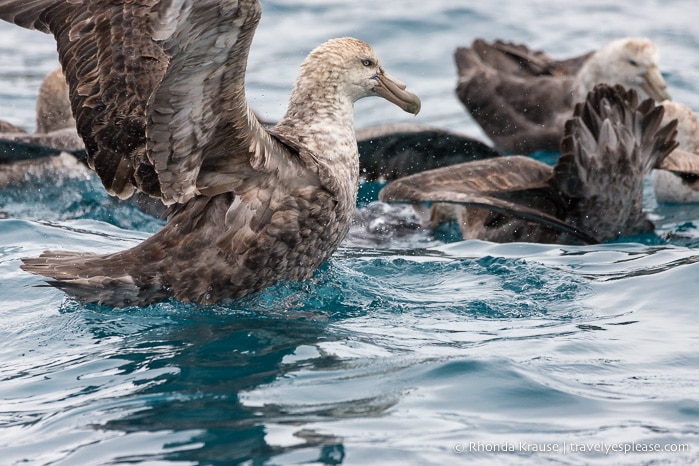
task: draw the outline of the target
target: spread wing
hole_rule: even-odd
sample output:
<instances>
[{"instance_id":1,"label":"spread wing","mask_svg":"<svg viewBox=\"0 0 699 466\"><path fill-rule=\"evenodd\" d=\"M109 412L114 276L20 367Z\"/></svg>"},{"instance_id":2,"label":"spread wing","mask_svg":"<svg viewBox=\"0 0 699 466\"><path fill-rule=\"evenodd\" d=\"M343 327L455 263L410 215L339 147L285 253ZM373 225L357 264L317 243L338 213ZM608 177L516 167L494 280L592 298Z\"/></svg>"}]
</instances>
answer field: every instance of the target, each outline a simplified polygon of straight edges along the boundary
<instances>
[{"instance_id":1,"label":"spread wing","mask_svg":"<svg viewBox=\"0 0 699 466\"><path fill-rule=\"evenodd\" d=\"M552 215L527 205L527 198L535 193L540 196L550 185L553 170L550 166L524 156L509 156L489 159L465 163L423 172L393 181L384 187L379 194L380 200L387 202L446 202L475 207L539 223L573 235L588 243L597 243L595 239Z\"/></svg>"},{"instance_id":2,"label":"spread wing","mask_svg":"<svg viewBox=\"0 0 699 466\"><path fill-rule=\"evenodd\" d=\"M636 91L626 90L621 86L597 85L588 95L586 101L577 104L572 118L566 122L565 135L561 142L561 155L554 170L554 178L557 185L569 197L586 197L601 196L605 198L615 197L623 203L631 202L628 198L632 185L642 186L644 178L652 168L661 167L668 156L677 146L675 139L677 120L661 126L664 109L648 99L640 103ZM612 191L620 190L618 196L611 196ZM679 154L674 160L680 160Z\"/></svg>"},{"instance_id":3,"label":"spread wing","mask_svg":"<svg viewBox=\"0 0 699 466\"><path fill-rule=\"evenodd\" d=\"M507 156L494 158L459 164L418 173L393 181L383 188L381 192L382 200L401 201L421 201L425 195L446 191L488 195L497 193L539 188L546 186L552 174L552 167L528 157L520 156Z\"/></svg>"},{"instance_id":4,"label":"spread wing","mask_svg":"<svg viewBox=\"0 0 699 466\"><path fill-rule=\"evenodd\" d=\"M85 143L90 163L110 193L124 198L139 190L161 198L167 204L186 201L199 193L216 194L234 186L236 177L245 177L244 170L269 169L275 154L289 154L288 149L267 134L248 107L244 93L244 77L249 48L262 11L258 0L145 0L137 2L82 0L0 0L0 18L27 27L51 33L56 37L60 60L70 88L71 103L78 130ZM222 159L232 160L234 168L219 174L213 172L213 167L219 167Z\"/></svg>"}]
</instances>

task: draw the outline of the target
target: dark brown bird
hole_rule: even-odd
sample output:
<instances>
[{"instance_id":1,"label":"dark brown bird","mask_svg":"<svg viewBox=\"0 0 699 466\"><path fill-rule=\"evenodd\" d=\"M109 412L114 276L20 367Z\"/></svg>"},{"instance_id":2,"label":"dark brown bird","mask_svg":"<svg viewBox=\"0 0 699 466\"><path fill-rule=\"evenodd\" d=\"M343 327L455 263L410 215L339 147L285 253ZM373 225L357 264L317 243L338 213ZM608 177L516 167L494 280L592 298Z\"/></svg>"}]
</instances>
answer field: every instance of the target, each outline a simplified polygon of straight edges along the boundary
<instances>
[{"instance_id":1,"label":"dark brown bird","mask_svg":"<svg viewBox=\"0 0 699 466\"><path fill-rule=\"evenodd\" d=\"M658 68L659 53L654 43L646 38L625 38L610 42L599 49L570 59L558 60L522 45L499 41L489 43L477 38L470 48L458 47L454 55L458 71L457 96L469 112L500 151L513 154L527 154L539 150L557 151L562 137L565 123L572 115L574 105L584 100L588 92L598 83L617 84L637 91L642 98L650 97L659 102L671 98L666 90L667 86Z\"/></svg>"},{"instance_id":2,"label":"dark brown bird","mask_svg":"<svg viewBox=\"0 0 699 466\"><path fill-rule=\"evenodd\" d=\"M502 154L480 141L463 134L435 127L406 123L399 124L386 124L360 129L356 132L360 158L361 175L368 181L381 180L388 181L423 171L464 162L500 156Z\"/></svg>"},{"instance_id":3,"label":"dark brown bird","mask_svg":"<svg viewBox=\"0 0 699 466\"><path fill-rule=\"evenodd\" d=\"M248 50L261 15L260 1L183 0L178 2L147 0L133 3L120 1L0 0L0 19L53 34L57 40L59 56L70 90L72 110L90 162L109 193L125 199L140 190L170 205L168 221L161 231L130 250L104 255L55 251L24 261L23 270L54 278L50 283L85 301L117 306L143 305L170 298L207 304L240 297L283 280L306 280L335 250L346 234L355 208L359 172L353 108L354 101L369 96L381 96L410 113L419 112L419 98L405 90L405 85L386 74L373 50L361 40L350 38L332 39L311 52L302 65L284 118L269 131L263 127L246 103L244 81Z\"/></svg>"},{"instance_id":4,"label":"dark brown bird","mask_svg":"<svg viewBox=\"0 0 699 466\"><path fill-rule=\"evenodd\" d=\"M664 109L648 99L639 104L636 91L599 84L575 109L572 118L567 121L561 145L561 156L554 168L525 156L510 156L466 163L424 172L391 182L380 193L380 200L398 202L432 202L431 225L457 220L464 239L479 239L500 242L522 241L554 243L590 243L606 241L653 230L653 225L642 209L644 177L654 168L664 168L676 172L699 173L699 158L693 154L675 150L676 119L662 127Z\"/></svg>"}]
</instances>

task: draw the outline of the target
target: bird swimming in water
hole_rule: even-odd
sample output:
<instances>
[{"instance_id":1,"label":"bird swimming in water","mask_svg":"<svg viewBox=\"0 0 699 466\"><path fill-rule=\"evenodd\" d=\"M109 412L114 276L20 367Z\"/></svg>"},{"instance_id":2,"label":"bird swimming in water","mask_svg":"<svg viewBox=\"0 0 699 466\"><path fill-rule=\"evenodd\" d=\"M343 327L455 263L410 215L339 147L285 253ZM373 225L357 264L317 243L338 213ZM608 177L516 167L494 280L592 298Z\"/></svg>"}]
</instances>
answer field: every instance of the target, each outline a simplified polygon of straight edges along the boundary
<instances>
[{"instance_id":1,"label":"bird swimming in water","mask_svg":"<svg viewBox=\"0 0 699 466\"><path fill-rule=\"evenodd\" d=\"M112 254L54 251L24 260L23 270L53 278L49 283L85 302L115 306L144 305L172 298L185 302L209 304L238 298L285 280L306 280L329 258L347 234L356 203L359 168L354 126L354 101L369 96L381 96L407 112L418 114L420 99L384 71L377 55L366 43L354 38L332 39L313 50L303 62L284 117L272 129L265 129L249 108L245 96L245 71L250 45L262 11L258 0L223 1L199 0L124 2L116 1L0 0L0 19L55 35L59 56L70 90L71 104L78 131L85 144L89 162L109 193L125 199L138 190L160 199L169 206L168 221L161 231L130 249Z\"/></svg>"},{"instance_id":2,"label":"bird swimming in water","mask_svg":"<svg viewBox=\"0 0 699 466\"><path fill-rule=\"evenodd\" d=\"M457 93L458 98L492 141L499 151L511 154L527 154L540 150L557 151L564 129L565 122L571 117L576 103L583 101L596 84L605 83L610 85L619 84L628 89L634 89L642 99L649 97L659 102L670 99L666 84L659 70L659 53L656 45L647 38L623 38L611 42L595 51L564 60L557 60L540 51L532 50L523 45L500 41L490 43L477 38L470 47L458 47L454 54L458 72Z\"/></svg>"},{"instance_id":3,"label":"bird swimming in water","mask_svg":"<svg viewBox=\"0 0 699 466\"><path fill-rule=\"evenodd\" d=\"M676 149L676 119L662 126L664 107L648 99L640 103L635 91L618 86L598 85L589 94L586 101L579 103L565 126L565 134L561 142L561 156L554 167L525 156L507 156L460 164L423 172L393 181L380 190L379 199L386 202L431 202L430 225L434 227L446 222L457 221L464 239L478 239L499 242L594 243L651 231L655 228L642 209L644 177L654 168L662 168L678 173L699 173L699 157Z\"/></svg>"}]
</instances>

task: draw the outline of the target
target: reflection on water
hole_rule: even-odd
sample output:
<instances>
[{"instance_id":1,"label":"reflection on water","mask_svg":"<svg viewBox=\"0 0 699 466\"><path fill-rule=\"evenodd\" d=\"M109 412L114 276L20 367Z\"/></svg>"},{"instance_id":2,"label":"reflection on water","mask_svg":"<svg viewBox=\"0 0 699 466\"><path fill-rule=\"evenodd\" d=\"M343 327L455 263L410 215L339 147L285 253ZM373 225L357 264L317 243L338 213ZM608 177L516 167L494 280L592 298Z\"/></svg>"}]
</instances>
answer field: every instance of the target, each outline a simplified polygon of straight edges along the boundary
<instances>
[{"instance_id":1,"label":"reflection on water","mask_svg":"<svg viewBox=\"0 0 699 466\"><path fill-rule=\"evenodd\" d=\"M265 444L265 430L261 421L278 415L241 405L239 398L240 393L271 382L312 363L329 368L338 363L332 357L320 356L312 361L293 359L297 348L312 347L319 341L332 341L334 337L326 331L327 318L314 319L312 313L294 312L275 317L250 311L198 309L169 305L147 309L112 310L99 308L89 311L69 302L65 304L61 315L63 335L43 335L38 339L40 356L31 358L36 366L17 374L8 366L3 370L2 385L3 400L14 399L14 404L34 405L33 410L6 422L24 428L22 448L7 448L8 458L18 460L30 445L37 454L49 449L55 441L65 441L66 417L84 424L80 430L93 429L97 434L87 431L73 436L71 449L81 450L97 439L111 443L121 454L119 461L143 460L149 457L193 462L215 458L224 463L279 453ZM178 432L177 441L137 449L137 455L119 445L119 440L134 434L151 442L172 432ZM308 431L300 439L304 448L317 447L330 456L341 450L340 442ZM41 347L60 345L74 350L46 366L40 361L49 356ZM49 374L52 382L49 386L39 382ZM35 431L31 442L26 440L27 429ZM51 413L58 410L64 414L58 420ZM46 390L32 389L37 383Z\"/></svg>"},{"instance_id":2,"label":"reflection on water","mask_svg":"<svg viewBox=\"0 0 699 466\"><path fill-rule=\"evenodd\" d=\"M119 356L129 361L133 368L121 366L124 372L131 373L136 369L158 372L162 370L176 369L153 379L153 383L139 391L136 398L143 400L144 408L127 416L105 422L100 428L125 432L193 432L190 440L179 445L179 450L164 457L195 462L216 458L220 462L258 458L276 453L265 443L264 428L260 421L269 416L240 405L239 393L274 380L297 367L292 363L282 364L284 357L293 354L298 346L311 344L323 337L324 324L288 319L245 318L221 322L221 316L215 316L212 320L191 321L176 327L174 333L165 335L150 334L145 341L130 342L128 354ZM309 446L325 445L324 440L308 436ZM205 446L203 454L197 451Z\"/></svg>"},{"instance_id":3,"label":"reflection on water","mask_svg":"<svg viewBox=\"0 0 699 466\"><path fill-rule=\"evenodd\" d=\"M577 247L463 242L421 250L375 250L346 246L307 283L284 283L230 305L205 307L172 303L119 310L96 306L82 307L53 289L29 287L42 282L17 270L19 257L35 254L48 243L93 250L133 243L144 235L98 223L98 232L78 228L5 219L0 226L17 247L2 249L0 299L6 305L0 332L9 345L1 353L2 449L10 464L29 458L46 463L63 459L89 464L161 461L186 464L276 463L371 464L378 449L397 461L428 464L449 462L452 443L469 440L494 441L689 441L697 435L693 423L697 367L694 315L686 306L686 294L698 271L693 251L672 246L657 247L629 244ZM530 458L557 462L562 459L552 454ZM530 456L514 455L515 463Z\"/></svg>"}]
</instances>

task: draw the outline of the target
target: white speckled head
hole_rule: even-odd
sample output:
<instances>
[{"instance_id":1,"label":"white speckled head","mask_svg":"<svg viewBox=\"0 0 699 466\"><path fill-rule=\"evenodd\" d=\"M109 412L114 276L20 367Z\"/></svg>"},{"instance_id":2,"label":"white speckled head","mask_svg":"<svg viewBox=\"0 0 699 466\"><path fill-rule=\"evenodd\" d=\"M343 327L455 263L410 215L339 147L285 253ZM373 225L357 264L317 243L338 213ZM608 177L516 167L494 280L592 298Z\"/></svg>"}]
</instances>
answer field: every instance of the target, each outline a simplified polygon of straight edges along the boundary
<instances>
[{"instance_id":1,"label":"white speckled head","mask_svg":"<svg viewBox=\"0 0 699 466\"><path fill-rule=\"evenodd\" d=\"M310 84L317 87L317 83L333 83L339 93L346 95L354 102L362 98L372 96L380 96L397 105L405 111L416 114L420 108L420 101L415 95L405 90L405 85L389 75L382 69L380 59L372 48L364 42L356 38L345 37L330 40L320 45L310 53L302 65L299 81L304 84Z\"/></svg>"},{"instance_id":2,"label":"white speckled head","mask_svg":"<svg viewBox=\"0 0 699 466\"><path fill-rule=\"evenodd\" d=\"M657 46L650 40L646 38L623 38L611 42L597 50L581 69L578 75L578 82L576 100L580 101L584 99L586 94L597 84L601 83L614 84L622 84L625 88L636 90L642 99L650 97L659 102L671 98L666 90L667 86L659 70L659 52Z\"/></svg>"}]
</instances>

